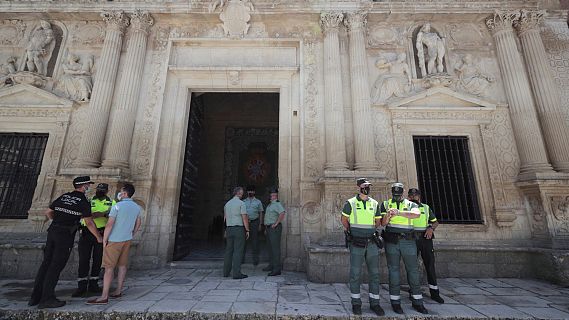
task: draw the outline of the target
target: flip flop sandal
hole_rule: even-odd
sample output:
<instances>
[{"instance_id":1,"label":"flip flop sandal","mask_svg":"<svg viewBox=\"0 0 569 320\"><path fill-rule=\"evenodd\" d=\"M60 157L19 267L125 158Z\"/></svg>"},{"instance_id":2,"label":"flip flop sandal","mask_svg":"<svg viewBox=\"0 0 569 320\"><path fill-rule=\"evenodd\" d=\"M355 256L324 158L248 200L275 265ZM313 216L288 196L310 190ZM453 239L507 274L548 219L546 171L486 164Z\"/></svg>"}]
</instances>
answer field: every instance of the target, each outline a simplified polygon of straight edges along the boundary
<instances>
[{"instance_id":1,"label":"flip flop sandal","mask_svg":"<svg viewBox=\"0 0 569 320\"><path fill-rule=\"evenodd\" d=\"M112 298L118 298L122 297L122 293L118 293L120 294L110 294L109 297Z\"/></svg>"}]
</instances>

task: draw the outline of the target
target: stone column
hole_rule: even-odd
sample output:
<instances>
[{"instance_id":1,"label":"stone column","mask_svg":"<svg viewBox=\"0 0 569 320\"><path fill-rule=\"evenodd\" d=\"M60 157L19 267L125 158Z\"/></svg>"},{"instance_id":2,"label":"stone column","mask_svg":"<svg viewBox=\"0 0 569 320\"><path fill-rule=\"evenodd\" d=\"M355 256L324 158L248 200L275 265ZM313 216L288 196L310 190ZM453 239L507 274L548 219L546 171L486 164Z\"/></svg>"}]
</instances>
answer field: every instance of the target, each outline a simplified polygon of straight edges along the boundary
<instances>
[{"instance_id":1,"label":"stone column","mask_svg":"<svg viewBox=\"0 0 569 320\"><path fill-rule=\"evenodd\" d=\"M539 117L550 161L556 171L569 172L569 134L564 115L561 108L561 101L558 89L552 74L545 48L541 38L539 25L546 11L530 11L522 10L520 19L514 22L520 38L524 56L536 103Z\"/></svg>"},{"instance_id":2,"label":"stone column","mask_svg":"<svg viewBox=\"0 0 569 320\"><path fill-rule=\"evenodd\" d=\"M512 22L520 18L520 12L503 12L499 11L485 21L491 31L496 44L499 65L509 105L509 110L521 163L520 168L520 175L542 172L552 172L552 168L548 161L545 147L535 108L527 75L519 52L516 43Z\"/></svg>"},{"instance_id":3,"label":"stone column","mask_svg":"<svg viewBox=\"0 0 569 320\"><path fill-rule=\"evenodd\" d=\"M370 170L375 171L380 169L375 158L374 136L371 105L370 98L369 79L365 36L366 14L361 12L349 12L344 22L348 30L349 44L349 55L350 65L352 106L354 133L355 161L354 169L359 170Z\"/></svg>"},{"instance_id":4,"label":"stone column","mask_svg":"<svg viewBox=\"0 0 569 320\"><path fill-rule=\"evenodd\" d=\"M346 160L345 128L343 101L340 53L339 40L339 28L343 19L343 14L339 12L322 12L320 21L324 35L324 71L325 127L326 159L325 170L347 170L348 166Z\"/></svg>"},{"instance_id":5,"label":"stone column","mask_svg":"<svg viewBox=\"0 0 569 320\"><path fill-rule=\"evenodd\" d=\"M127 169L129 166L129 158L133 134L142 73L143 73L149 27L153 25L153 20L148 12L137 11L130 16L131 26L130 37L128 41L124 70L122 74L118 87L118 93L117 102L112 114L111 124L108 129L108 135L109 139L105 147L102 166L104 167L113 168L117 167Z\"/></svg>"},{"instance_id":6,"label":"stone column","mask_svg":"<svg viewBox=\"0 0 569 320\"><path fill-rule=\"evenodd\" d=\"M101 15L107 25L106 33L100 59L97 63L97 73L93 89L89 106L89 130L84 134L81 142L79 155L75 163L75 167L99 167L109 116L121 52L124 30L130 23L122 11L115 11L113 12L103 12Z\"/></svg>"}]
</instances>

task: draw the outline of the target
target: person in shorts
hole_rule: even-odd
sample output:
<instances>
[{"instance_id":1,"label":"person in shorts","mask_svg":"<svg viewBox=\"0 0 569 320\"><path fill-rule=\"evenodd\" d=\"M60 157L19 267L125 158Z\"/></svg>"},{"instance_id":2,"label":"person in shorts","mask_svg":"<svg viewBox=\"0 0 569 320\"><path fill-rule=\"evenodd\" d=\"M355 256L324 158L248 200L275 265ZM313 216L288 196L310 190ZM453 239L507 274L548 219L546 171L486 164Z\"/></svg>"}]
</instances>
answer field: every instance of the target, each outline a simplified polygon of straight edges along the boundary
<instances>
[{"instance_id":1,"label":"person in shorts","mask_svg":"<svg viewBox=\"0 0 569 320\"><path fill-rule=\"evenodd\" d=\"M102 265L105 269L102 294L99 298L95 298L87 301L87 304L93 304L98 305L103 304L107 304L109 297L114 298L118 298L122 296L122 290L127 270L129 252L131 241L135 233L139 230L141 223L140 213L141 209L131 198L135 191L133 184L125 184L121 189L117 197L119 201L111 210L109 214L109 219L106 225L103 240L104 249ZM115 267L118 267L118 285L115 291L111 294L109 294L111 284L113 280Z\"/></svg>"}]
</instances>

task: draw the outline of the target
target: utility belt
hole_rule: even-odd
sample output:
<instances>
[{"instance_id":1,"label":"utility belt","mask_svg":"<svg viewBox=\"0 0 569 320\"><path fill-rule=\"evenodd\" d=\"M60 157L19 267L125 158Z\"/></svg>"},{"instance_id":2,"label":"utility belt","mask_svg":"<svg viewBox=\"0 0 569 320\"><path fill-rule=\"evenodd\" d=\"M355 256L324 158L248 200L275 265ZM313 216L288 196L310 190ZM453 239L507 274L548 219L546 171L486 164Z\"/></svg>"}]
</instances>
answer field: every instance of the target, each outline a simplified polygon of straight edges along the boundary
<instances>
[{"instance_id":1,"label":"utility belt","mask_svg":"<svg viewBox=\"0 0 569 320\"><path fill-rule=\"evenodd\" d=\"M363 248L367 248L368 244L371 243L375 243L378 248L378 249L382 249L384 247L383 243L383 239L379 234L378 232L375 232L372 236L368 237L356 237L352 236L349 238L349 242L351 242L354 247Z\"/></svg>"},{"instance_id":2,"label":"utility belt","mask_svg":"<svg viewBox=\"0 0 569 320\"><path fill-rule=\"evenodd\" d=\"M425 238L425 234L426 230L423 230L419 231L415 231L416 236L417 240L431 240L435 238L434 232L432 235L431 239L427 239Z\"/></svg>"},{"instance_id":3,"label":"utility belt","mask_svg":"<svg viewBox=\"0 0 569 320\"><path fill-rule=\"evenodd\" d=\"M79 224L70 226L60 225L54 224L52 223L48 229L48 231L63 232L69 232L69 234L74 235L76 235L75 234L79 228Z\"/></svg>"},{"instance_id":4,"label":"utility belt","mask_svg":"<svg viewBox=\"0 0 569 320\"><path fill-rule=\"evenodd\" d=\"M417 232L408 232L400 233L390 232L386 232L385 229L382 233L383 239L388 243L396 244L401 240L416 240L417 238Z\"/></svg>"},{"instance_id":5,"label":"utility belt","mask_svg":"<svg viewBox=\"0 0 569 320\"><path fill-rule=\"evenodd\" d=\"M250 222L255 222L259 220L259 218L254 219L248 221Z\"/></svg>"}]
</instances>

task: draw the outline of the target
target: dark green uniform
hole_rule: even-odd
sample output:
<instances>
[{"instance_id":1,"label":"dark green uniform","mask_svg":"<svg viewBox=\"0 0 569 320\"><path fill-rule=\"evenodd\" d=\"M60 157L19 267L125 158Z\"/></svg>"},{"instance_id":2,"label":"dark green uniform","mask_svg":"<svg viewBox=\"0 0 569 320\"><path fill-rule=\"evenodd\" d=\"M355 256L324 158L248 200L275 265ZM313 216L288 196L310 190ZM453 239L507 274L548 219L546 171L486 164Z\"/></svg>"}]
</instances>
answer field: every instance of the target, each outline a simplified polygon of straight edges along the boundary
<instances>
[{"instance_id":1,"label":"dark green uniform","mask_svg":"<svg viewBox=\"0 0 569 320\"><path fill-rule=\"evenodd\" d=\"M281 246L282 224L280 223L274 228L272 228L272 225L277 222L280 214L285 212L285 210L281 203L277 200L272 202L267 206L264 221L266 227L267 233L267 239L269 259L269 267L266 269L270 268L272 273L281 273L281 264L280 260L281 256Z\"/></svg>"},{"instance_id":2,"label":"dark green uniform","mask_svg":"<svg viewBox=\"0 0 569 320\"><path fill-rule=\"evenodd\" d=\"M245 242L246 238L242 215L246 215L247 213L244 202L239 199L240 198L236 196L227 202L224 208L227 228L226 231L226 245L224 259L224 266L223 273L224 277L229 277L231 270L233 278L237 278L241 276L241 265L243 257Z\"/></svg>"},{"instance_id":3,"label":"dark green uniform","mask_svg":"<svg viewBox=\"0 0 569 320\"><path fill-rule=\"evenodd\" d=\"M389 273L389 284L390 300L392 305L401 305L400 286L400 260L403 259L411 292L413 305L423 305L420 283L420 277L418 267L417 250L413 225L413 219L409 219L402 216L393 216L386 227L384 237L385 243L387 264ZM386 214L389 209L396 208L401 211L411 211L411 209L418 209L416 204L406 199L402 199L399 203L392 199L382 202L380 210L382 216Z\"/></svg>"},{"instance_id":4,"label":"dark green uniform","mask_svg":"<svg viewBox=\"0 0 569 320\"><path fill-rule=\"evenodd\" d=\"M375 231L375 220L381 218L378 208L378 202L370 197L365 202L357 195L346 202L342 211L342 215L349 218L350 226L350 231L353 239L350 245L350 277L349 284L350 288L352 305L362 305L360 290L362 265L365 259L369 277L369 296L370 306L379 306L379 249L372 238Z\"/></svg>"}]
</instances>

